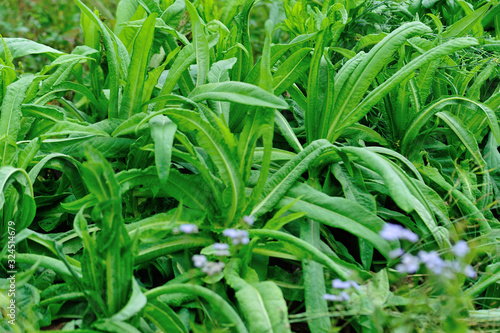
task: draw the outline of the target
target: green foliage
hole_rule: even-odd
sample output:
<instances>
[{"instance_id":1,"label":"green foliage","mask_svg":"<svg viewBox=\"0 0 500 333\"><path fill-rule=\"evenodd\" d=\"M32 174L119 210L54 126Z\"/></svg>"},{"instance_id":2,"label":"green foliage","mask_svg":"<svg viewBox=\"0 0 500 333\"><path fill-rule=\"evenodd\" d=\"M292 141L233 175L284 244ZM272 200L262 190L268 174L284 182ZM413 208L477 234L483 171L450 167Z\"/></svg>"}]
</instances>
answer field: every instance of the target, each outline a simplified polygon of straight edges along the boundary
<instances>
[{"instance_id":1,"label":"green foliage","mask_svg":"<svg viewBox=\"0 0 500 333\"><path fill-rule=\"evenodd\" d=\"M75 37L70 45L34 39L32 35L11 34L3 9L15 12L12 3L0 4L0 34L0 217L2 260L0 285L1 329L7 332L33 332L43 329L83 332L284 332L307 331L405 332L416 331L449 332L481 331L498 323L499 238L500 126L498 1L306 1L120 0L116 9L102 2L77 0L57 5L71 22L79 11L82 40ZM16 269L16 326L11 325L5 310L10 303L8 276ZM64 38L57 25L51 24L54 36Z\"/></svg>"}]
</instances>

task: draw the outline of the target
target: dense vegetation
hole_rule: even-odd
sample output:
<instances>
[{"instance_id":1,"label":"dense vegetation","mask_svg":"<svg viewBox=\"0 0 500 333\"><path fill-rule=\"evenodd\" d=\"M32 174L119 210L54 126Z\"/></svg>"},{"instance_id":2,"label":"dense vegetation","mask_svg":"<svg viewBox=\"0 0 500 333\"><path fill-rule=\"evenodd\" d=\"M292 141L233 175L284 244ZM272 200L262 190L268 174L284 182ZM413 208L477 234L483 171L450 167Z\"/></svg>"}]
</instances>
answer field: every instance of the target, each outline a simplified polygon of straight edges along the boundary
<instances>
[{"instance_id":1,"label":"dense vegetation","mask_svg":"<svg viewBox=\"0 0 500 333\"><path fill-rule=\"evenodd\" d=\"M0 223L2 258L0 286L1 330L7 332L35 332L41 329L82 332L420 332L497 332L500 328L500 209L500 124L500 1L445 0L379 1L371 0L277 1L231 0L121 0L115 8L108 2L73 0L48 15L52 7L39 1L21 13L43 23L36 28L13 25L8 13L15 13L16 0L1 3L0 80ZM17 271L12 295L12 271ZM62 33L50 34L51 24ZM75 31L75 18L82 28Z\"/></svg>"}]
</instances>

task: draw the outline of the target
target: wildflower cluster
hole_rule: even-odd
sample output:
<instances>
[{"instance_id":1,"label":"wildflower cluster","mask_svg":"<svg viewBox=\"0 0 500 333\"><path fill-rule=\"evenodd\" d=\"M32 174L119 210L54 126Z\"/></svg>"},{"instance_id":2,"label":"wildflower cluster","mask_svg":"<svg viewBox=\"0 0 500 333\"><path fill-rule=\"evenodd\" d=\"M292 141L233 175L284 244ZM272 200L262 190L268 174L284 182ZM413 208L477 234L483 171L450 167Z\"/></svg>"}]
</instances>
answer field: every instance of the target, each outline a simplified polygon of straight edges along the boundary
<instances>
[{"instance_id":1,"label":"wildflower cluster","mask_svg":"<svg viewBox=\"0 0 500 333\"><path fill-rule=\"evenodd\" d=\"M249 235L248 231L244 230L230 229L226 229L223 231L223 235L228 237L230 238L233 245L238 245L240 244L245 245L249 243Z\"/></svg>"},{"instance_id":2,"label":"wildflower cluster","mask_svg":"<svg viewBox=\"0 0 500 333\"><path fill-rule=\"evenodd\" d=\"M349 294L344 290L347 290L353 288L357 290L361 289L360 288L359 284L357 282L353 281L343 281L339 279L334 279L332 282L332 286L333 288L338 290L342 290L338 295L336 294L325 294L323 295L323 299L330 301L343 302L351 300Z\"/></svg>"},{"instance_id":3,"label":"wildflower cluster","mask_svg":"<svg viewBox=\"0 0 500 333\"><path fill-rule=\"evenodd\" d=\"M401 257L401 262L394 268L400 273L416 273L423 264L427 270L435 274L450 278L458 273L462 273L471 278L478 276L472 266L464 264L462 259L470 252L467 242L460 240L452 248L452 252L459 260L455 260L451 261L442 259L437 251L421 251L416 255L409 254L400 248L392 250L389 254L389 258L396 258ZM380 233L381 237L387 240L398 240L405 239L414 242L418 240L418 236L412 232L399 225L387 223Z\"/></svg>"},{"instance_id":4,"label":"wildflower cluster","mask_svg":"<svg viewBox=\"0 0 500 333\"><path fill-rule=\"evenodd\" d=\"M196 268L201 268L201 271L211 276L222 271L226 265L222 262L210 262L205 255L194 255L192 258L193 263ZM226 229L222 232L224 236L228 237L233 245L248 244L250 240L248 231L244 230ZM230 256L231 254L229 250L230 245L226 243L214 243L212 246L213 252L209 253L217 257ZM191 233L198 228L194 229L195 225L191 224L184 224L179 227L179 231L186 233ZM254 218L250 216L252 220L246 223L253 222Z\"/></svg>"}]
</instances>

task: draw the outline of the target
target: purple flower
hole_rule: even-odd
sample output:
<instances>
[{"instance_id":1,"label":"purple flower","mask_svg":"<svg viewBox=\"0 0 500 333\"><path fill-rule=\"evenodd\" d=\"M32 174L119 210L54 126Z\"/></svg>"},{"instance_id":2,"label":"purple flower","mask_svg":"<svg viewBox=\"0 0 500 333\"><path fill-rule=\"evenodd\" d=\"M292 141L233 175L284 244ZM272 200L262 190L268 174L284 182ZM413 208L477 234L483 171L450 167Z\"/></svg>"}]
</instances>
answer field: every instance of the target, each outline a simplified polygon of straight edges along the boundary
<instances>
[{"instance_id":1,"label":"purple flower","mask_svg":"<svg viewBox=\"0 0 500 333\"><path fill-rule=\"evenodd\" d=\"M347 281L350 283L351 287L357 290L361 289L360 288L359 284L357 282L353 281Z\"/></svg>"},{"instance_id":2,"label":"purple flower","mask_svg":"<svg viewBox=\"0 0 500 333\"><path fill-rule=\"evenodd\" d=\"M464 274L469 278L476 278L477 276L477 274L473 267L471 265L467 265L464 269Z\"/></svg>"},{"instance_id":3,"label":"purple flower","mask_svg":"<svg viewBox=\"0 0 500 333\"><path fill-rule=\"evenodd\" d=\"M203 265L202 269L202 273L203 272L210 276L214 275L214 274L222 272L225 266L225 264L221 262L207 262Z\"/></svg>"},{"instance_id":4,"label":"purple flower","mask_svg":"<svg viewBox=\"0 0 500 333\"><path fill-rule=\"evenodd\" d=\"M214 255L219 256L229 256L230 254L229 249L229 245L224 243L216 243L214 244L213 245L213 249L215 250Z\"/></svg>"},{"instance_id":5,"label":"purple flower","mask_svg":"<svg viewBox=\"0 0 500 333\"><path fill-rule=\"evenodd\" d=\"M441 274L443 271L444 266L445 268L445 263L443 260L436 251L424 252L426 251L419 251L418 256L420 258L421 262L425 264L428 270L432 271L436 274Z\"/></svg>"},{"instance_id":6,"label":"purple flower","mask_svg":"<svg viewBox=\"0 0 500 333\"><path fill-rule=\"evenodd\" d=\"M360 288L359 284L357 282L353 281L343 281L339 279L336 279L332 280L332 287L336 289L346 289L353 288L357 290L361 289Z\"/></svg>"},{"instance_id":7,"label":"purple flower","mask_svg":"<svg viewBox=\"0 0 500 333\"><path fill-rule=\"evenodd\" d=\"M199 268L204 266L207 262L207 260L206 256L202 255L194 255L192 258L193 263L195 267Z\"/></svg>"},{"instance_id":8,"label":"purple flower","mask_svg":"<svg viewBox=\"0 0 500 333\"><path fill-rule=\"evenodd\" d=\"M466 256L470 251L470 249L466 241L462 240L459 240L452 248L452 252L458 257L462 258Z\"/></svg>"},{"instance_id":9,"label":"purple flower","mask_svg":"<svg viewBox=\"0 0 500 333\"><path fill-rule=\"evenodd\" d=\"M388 253L389 258L394 259L402 256L406 253L405 252L403 249L399 248L392 250Z\"/></svg>"},{"instance_id":10,"label":"purple flower","mask_svg":"<svg viewBox=\"0 0 500 333\"><path fill-rule=\"evenodd\" d=\"M197 233L198 232L198 228L197 225L193 224L182 224L179 226L179 230L184 233L187 234Z\"/></svg>"},{"instance_id":11,"label":"purple flower","mask_svg":"<svg viewBox=\"0 0 500 333\"><path fill-rule=\"evenodd\" d=\"M338 295L330 294L325 294L323 295L323 299L330 301L342 302L351 300L350 299L350 297L346 292L342 292Z\"/></svg>"},{"instance_id":12,"label":"purple flower","mask_svg":"<svg viewBox=\"0 0 500 333\"><path fill-rule=\"evenodd\" d=\"M345 282L339 279L334 279L332 282L332 287L336 289L347 289L351 287L351 285L349 281L345 281Z\"/></svg>"},{"instance_id":13,"label":"purple flower","mask_svg":"<svg viewBox=\"0 0 500 333\"><path fill-rule=\"evenodd\" d=\"M228 229L223 230L223 235L228 237L230 238L233 245L237 245L242 244L244 245L249 243L249 235L248 231L244 230Z\"/></svg>"},{"instance_id":14,"label":"purple flower","mask_svg":"<svg viewBox=\"0 0 500 333\"><path fill-rule=\"evenodd\" d=\"M253 225L255 221L255 217L251 215L249 216L244 216L243 219L244 222L251 226Z\"/></svg>"},{"instance_id":15,"label":"purple flower","mask_svg":"<svg viewBox=\"0 0 500 333\"><path fill-rule=\"evenodd\" d=\"M401 258L401 263L396 266L396 270L400 273L414 273L418 270L420 266L420 262L419 258L410 254L406 254Z\"/></svg>"},{"instance_id":16,"label":"purple flower","mask_svg":"<svg viewBox=\"0 0 500 333\"><path fill-rule=\"evenodd\" d=\"M386 223L383 228L380 232L379 235L386 240L392 241L393 240L398 240L405 239L411 242L415 242L418 241L418 236L414 233L398 224Z\"/></svg>"}]
</instances>

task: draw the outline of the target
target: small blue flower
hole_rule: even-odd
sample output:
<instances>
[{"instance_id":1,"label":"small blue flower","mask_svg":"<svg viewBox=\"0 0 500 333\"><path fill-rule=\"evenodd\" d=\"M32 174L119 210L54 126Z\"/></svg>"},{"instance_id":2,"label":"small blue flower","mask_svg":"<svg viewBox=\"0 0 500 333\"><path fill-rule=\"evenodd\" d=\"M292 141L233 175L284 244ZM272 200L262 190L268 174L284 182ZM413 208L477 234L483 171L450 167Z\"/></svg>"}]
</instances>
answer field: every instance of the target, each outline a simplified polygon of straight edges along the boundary
<instances>
[{"instance_id":1,"label":"small blue flower","mask_svg":"<svg viewBox=\"0 0 500 333\"><path fill-rule=\"evenodd\" d=\"M401 263L396 266L395 269L400 273L410 273L410 274L414 273L418 270L420 266L420 262L419 258L410 254L406 254L401 258Z\"/></svg>"},{"instance_id":2,"label":"small blue flower","mask_svg":"<svg viewBox=\"0 0 500 333\"><path fill-rule=\"evenodd\" d=\"M198 229L197 225L193 224L182 224L179 226L179 230L184 233L187 234L198 233Z\"/></svg>"},{"instance_id":3,"label":"small blue flower","mask_svg":"<svg viewBox=\"0 0 500 333\"><path fill-rule=\"evenodd\" d=\"M195 267L199 268L204 266L207 262L207 260L206 256L202 255L194 255L192 258L193 263Z\"/></svg>"},{"instance_id":4,"label":"small blue flower","mask_svg":"<svg viewBox=\"0 0 500 333\"><path fill-rule=\"evenodd\" d=\"M323 295L323 299L330 301L341 302L348 301L350 300L350 296L345 292L341 292L339 295L329 294L325 294Z\"/></svg>"},{"instance_id":5,"label":"small blue flower","mask_svg":"<svg viewBox=\"0 0 500 333\"><path fill-rule=\"evenodd\" d=\"M214 274L222 272L225 266L225 264L221 262L208 262L204 264L202 268L202 272L203 272L210 276L214 275Z\"/></svg>"},{"instance_id":6,"label":"small blue flower","mask_svg":"<svg viewBox=\"0 0 500 333\"><path fill-rule=\"evenodd\" d=\"M216 243L214 244L213 245L213 249L215 250L214 255L219 256L229 256L230 254L229 249L229 245L224 243Z\"/></svg>"},{"instance_id":7,"label":"small blue flower","mask_svg":"<svg viewBox=\"0 0 500 333\"><path fill-rule=\"evenodd\" d=\"M469 278L476 278L477 276L477 274L473 267L471 265L467 265L464 269L464 274Z\"/></svg>"},{"instance_id":8,"label":"small blue flower","mask_svg":"<svg viewBox=\"0 0 500 333\"><path fill-rule=\"evenodd\" d=\"M442 259L436 251L424 252L426 251L419 251L418 256L420 259L422 263L424 263L429 270L436 274L440 274L442 273L445 266L444 260Z\"/></svg>"},{"instance_id":9,"label":"small blue flower","mask_svg":"<svg viewBox=\"0 0 500 333\"><path fill-rule=\"evenodd\" d=\"M386 223L383 228L380 232L379 235L386 240L392 241L395 240L400 240L405 239L411 242L415 242L418 241L418 235L398 224Z\"/></svg>"},{"instance_id":10,"label":"small blue flower","mask_svg":"<svg viewBox=\"0 0 500 333\"><path fill-rule=\"evenodd\" d=\"M244 222L251 226L253 225L255 221L255 217L251 215L249 216L244 216L243 219Z\"/></svg>"},{"instance_id":11,"label":"small blue flower","mask_svg":"<svg viewBox=\"0 0 500 333\"><path fill-rule=\"evenodd\" d=\"M244 230L228 229L223 230L223 235L228 237L230 238L233 245L237 245L242 244L244 245L249 243L249 235L248 231Z\"/></svg>"},{"instance_id":12,"label":"small blue flower","mask_svg":"<svg viewBox=\"0 0 500 333\"><path fill-rule=\"evenodd\" d=\"M332 287L336 289L347 289L351 287L350 281L343 281L339 279L334 279L332 282Z\"/></svg>"},{"instance_id":13,"label":"small blue flower","mask_svg":"<svg viewBox=\"0 0 500 333\"><path fill-rule=\"evenodd\" d=\"M357 282L348 280L349 281L343 281L339 279L335 279L333 280L332 281L332 287L336 289L346 289L353 288L357 290L361 289L360 288L359 284Z\"/></svg>"},{"instance_id":14,"label":"small blue flower","mask_svg":"<svg viewBox=\"0 0 500 333\"><path fill-rule=\"evenodd\" d=\"M460 240L452 247L452 251L457 257L462 258L466 256L470 251L470 249L466 241L462 240Z\"/></svg>"},{"instance_id":15,"label":"small blue flower","mask_svg":"<svg viewBox=\"0 0 500 333\"><path fill-rule=\"evenodd\" d=\"M406 253L405 252L403 249L399 248L392 250L388 253L389 258L394 259L402 256Z\"/></svg>"}]
</instances>

